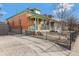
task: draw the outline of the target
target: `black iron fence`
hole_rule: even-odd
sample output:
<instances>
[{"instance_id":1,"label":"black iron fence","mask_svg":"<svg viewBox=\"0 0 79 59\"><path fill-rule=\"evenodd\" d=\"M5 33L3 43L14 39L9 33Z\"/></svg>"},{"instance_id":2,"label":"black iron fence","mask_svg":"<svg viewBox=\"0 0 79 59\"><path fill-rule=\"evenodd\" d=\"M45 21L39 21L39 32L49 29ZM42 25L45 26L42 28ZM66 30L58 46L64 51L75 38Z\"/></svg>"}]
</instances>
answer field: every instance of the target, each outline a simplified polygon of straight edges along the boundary
<instances>
[{"instance_id":1,"label":"black iron fence","mask_svg":"<svg viewBox=\"0 0 79 59\"><path fill-rule=\"evenodd\" d=\"M79 33L75 31L71 31L63 32L60 36L58 32L52 31L46 31L42 32L44 31L38 32L31 31L27 31L23 32L22 30L22 33L20 33L20 30L17 30L13 31L13 29L10 29L10 32L9 29L6 25L5 27L6 27L8 28L0 29L0 35L3 31L3 33L8 33L5 35L9 34L7 35L15 34L13 35L19 34L23 34L23 35L35 37L35 38L48 40L53 42L66 48L71 50L71 46L74 41L75 43L76 38L78 34Z\"/></svg>"}]
</instances>

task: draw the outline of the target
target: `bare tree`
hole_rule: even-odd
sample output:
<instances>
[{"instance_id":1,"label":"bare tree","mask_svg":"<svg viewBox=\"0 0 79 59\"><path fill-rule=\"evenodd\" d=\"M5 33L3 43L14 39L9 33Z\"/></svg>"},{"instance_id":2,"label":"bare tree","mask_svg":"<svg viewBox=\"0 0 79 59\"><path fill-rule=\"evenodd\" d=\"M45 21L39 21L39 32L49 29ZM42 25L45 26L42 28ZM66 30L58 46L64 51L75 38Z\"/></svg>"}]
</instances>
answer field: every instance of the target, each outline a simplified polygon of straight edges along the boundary
<instances>
[{"instance_id":1,"label":"bare tree","mask_svg":"<svg viewBox=\"0 0 79 59\"><path fill-rule=\"evenodd\" d=\"M0 23L2 19L4 14L2 12L2 7L0 7Z\"/></svg>"},{"instance_id":2,"label":"bare tree","mask_svg":"<svg viewBox=\"0 0 79 59\"><path fill-rule=\"evenodd\" d=\"M7 20L8 30L10 33L11 31L11 27L9 21L10 20Z\"/></svg>"},{"instance_id":3,"label":"bare tree","mask_svg":"<svg viewBox=\"0 0 79 59\"><path fill-rule=\"evenodd\" d=\"M60 3L62 4L58 4L58 5L55 11L54 11L56 16L54 17L58 18L60 23L59 24L61 28L61 32L63 29L64 25L63 24L65 23L62 23L66 21L66 19L67 19L71 16L73 15L73 10L71 9L72 5L73 4L64 3Z\"/></svg>"},{"instance_id":4,"label":"bare tree","mask_svg":"<svg viewBox=\"0 0 79 59\"><path fill-rule=\"evenodd\" d=\"M68 4L66 5L66 4L62 4L57 7L57 9L55 10L56 13L55 14L56 14L56 16L59 20L60 21L60 24L59 24L61 28L61 31L59 35L59 40L62 33L63 29L65 26L63 26L63 22L62 21L64 21L67 24L68 30L70 34L69 36L70 38L69 38L69 42L70 42L69 49L71 50L72 39L73 40L73 38L76 34L74 34L75 32L74 33L71 33L72 30L75 31L75 29L77 24L77 18L73 14L74 11L71 9L71 7L68 6ZM69 7L70 9L68 9ZM68 6L68 7L67 6ZM71 9L71 10L70 10ZM74 36L73 35L74 35Z\"/></svg>"},{"instance_id":5,"label":"bare tree","mask_svg":"<svg viewBox=\"0 0 79 59\"><path fill-rule=\"evenodd\" d=\"M71 16L67 18L66 21L68 28L69 31L75 31L77 24L77 20L79 19L75 18L77 17Z\"/></svg>"},{"instance_id":6,"label":"bare tree","mask_svg":"<svg viewBox=\"0 0 79 59\"><path fill-rule=\"evenodd\" d=\"M71 16L67 18L66 22L69 32L69 38L70 44L69 48L71 51L72 43L76 41L75 40L77 36L78 31L77 33L78 25L77 27L78 23L77 24L78 19L76 17L72 16Z\"/></svg>"},{"instance_id":7,"label":"bare tree","mask_svg":"<svg viewBox=\"0 0 79 59\"><path fill-rule=\"evenodd\" d=\"M58 5L54 12L55 14L54 18L55 16L59 21L59 25L60 25L58 29L59 31L58 30L59 35L59 39L60 41L62 32L64 25L63 27L63 22L67 17L69 14L67 14L66 7L65 9L62 2L61 6L59 3Z\"/></svg>"}]
</instances>

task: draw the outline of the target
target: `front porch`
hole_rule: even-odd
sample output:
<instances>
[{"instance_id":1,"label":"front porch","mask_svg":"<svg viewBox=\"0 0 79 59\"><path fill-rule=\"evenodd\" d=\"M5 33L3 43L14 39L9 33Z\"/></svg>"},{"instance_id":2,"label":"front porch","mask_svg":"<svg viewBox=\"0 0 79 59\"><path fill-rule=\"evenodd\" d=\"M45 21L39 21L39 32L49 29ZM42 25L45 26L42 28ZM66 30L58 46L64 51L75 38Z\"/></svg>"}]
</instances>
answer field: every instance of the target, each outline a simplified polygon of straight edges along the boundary
<instances>
[{"instance_id":1,"label":"front porch","mask_svg":"<svg viewBox=\"0 0 79 59\"><path fill-rule=\"evenodd\" d=\"M29 24L28 31L35 32L49 32L50 30L51 25L50 24L48 20L47 22L47 20L44 16L44 19L41 15L41 17L29 17Z\"/></svg>"}]
</instances>

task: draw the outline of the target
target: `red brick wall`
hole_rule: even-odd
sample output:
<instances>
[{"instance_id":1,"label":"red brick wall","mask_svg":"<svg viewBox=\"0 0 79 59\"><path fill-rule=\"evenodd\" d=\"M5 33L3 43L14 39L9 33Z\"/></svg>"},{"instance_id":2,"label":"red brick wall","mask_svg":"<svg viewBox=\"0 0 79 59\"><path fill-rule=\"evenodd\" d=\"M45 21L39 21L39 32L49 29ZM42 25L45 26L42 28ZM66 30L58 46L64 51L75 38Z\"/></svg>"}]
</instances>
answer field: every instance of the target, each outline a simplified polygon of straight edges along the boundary
<instances>
[{"instance_id":1,"label":"red brick wall","mask_svg":"<svg viewBox=\"0 0 79 59\"><path fill-rule=\"evenodd\" d=\"M8 18L9 24L13 29L17 29L20 28L20 24L19 20L21 20L21 23L22 29L28 29L29 23L29 18L28 14L24 13L22 13L20 14L15 16L9 19Z\"/></svg>"},{"instance_id":2,"label":"red brick wall","mask_svg":"<svg viewBox=\"0 0 79 59\"><path fill-rule=\"evenodd\" d=\"M21 14L20 16L22 16L19 18L23 20L21 22L23 29L28 29L29 23L29 18L27 14Z\"/></svg>"}]
</instances>

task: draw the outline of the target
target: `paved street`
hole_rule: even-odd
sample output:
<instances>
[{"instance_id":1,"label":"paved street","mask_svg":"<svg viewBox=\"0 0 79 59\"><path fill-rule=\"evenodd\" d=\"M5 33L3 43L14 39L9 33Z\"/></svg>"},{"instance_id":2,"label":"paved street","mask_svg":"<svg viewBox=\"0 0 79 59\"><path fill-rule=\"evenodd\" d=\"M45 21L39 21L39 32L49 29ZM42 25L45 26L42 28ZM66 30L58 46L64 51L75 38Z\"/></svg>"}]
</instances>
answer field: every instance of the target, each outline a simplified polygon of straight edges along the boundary
<instances>
[{"instance_id":1,"label":"paved street","mask_svg":"<svg viewBox=\"0 0 79 59\"><path fill-rule=\"evenodd\" d=\"M60 56L69 55L70 51L54 43L47 40L39 39L27 36L23 36L19 35L20 36L16 35L12 35L14 36L9 35L7 36L0 36L0 55L3 55L10 56L8 55L13 56L21 56L19 55L23 56L27 55L25 56L35 56L33 55L38 56Z\"/></svg>"}]
</instances>

